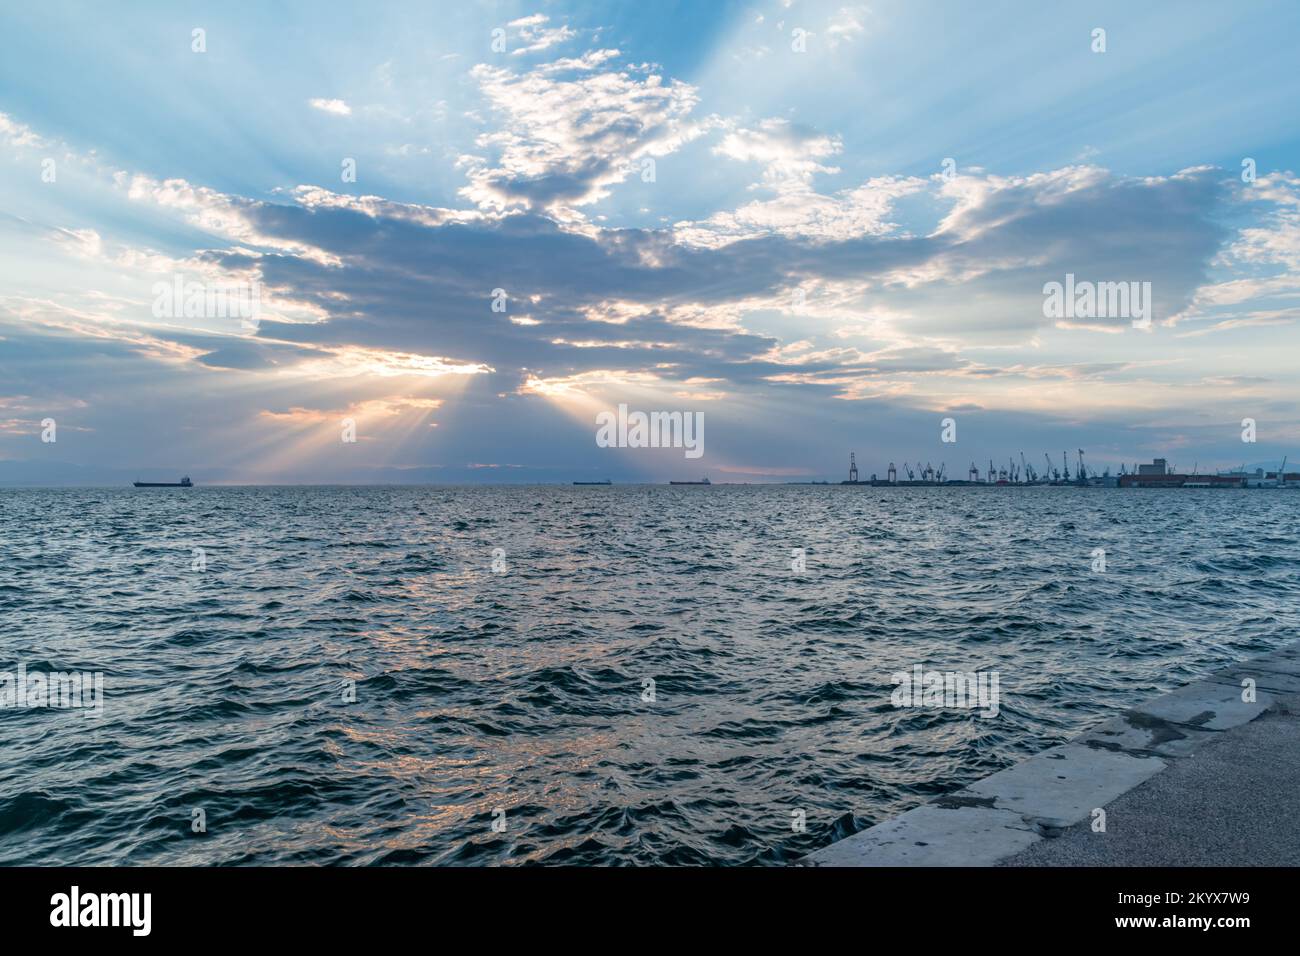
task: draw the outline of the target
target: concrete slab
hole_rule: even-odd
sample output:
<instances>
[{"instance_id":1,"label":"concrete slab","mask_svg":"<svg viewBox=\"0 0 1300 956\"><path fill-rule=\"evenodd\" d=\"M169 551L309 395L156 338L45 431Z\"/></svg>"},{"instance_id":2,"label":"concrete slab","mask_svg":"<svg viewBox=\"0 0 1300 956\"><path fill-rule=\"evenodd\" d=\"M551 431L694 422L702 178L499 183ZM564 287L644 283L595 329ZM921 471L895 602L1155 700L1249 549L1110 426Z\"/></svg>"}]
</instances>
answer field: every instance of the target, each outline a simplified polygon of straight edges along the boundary
<instances>
[{"instance_id":1,"label":"concrete slab","mask_svg":"<svg viewBox=\"0 0 1300 956\"><path fill-rule=\"evenodd\" d=\"M1243 666L1219 671L1209 675L1206 679L1215 683L1242 689L1242 681L1247 678L1254 679L1257 687L1266 689L1273 693L1292 694L1300 693L1300 675L1254 667Z\"/></svg>"},{"instance_id":2,"label":"concrete slab","mask_svg":"<svg viewBox=\"0 0 1300 956\"><path fill-rule=\"evenodd\" d=\"M1252 703L1242 702L1242 687L1208 681L1198 681L1135 708L1132 712L1151 716L1175 723L1206 730L1227 730L1255 719L1273 703L1273 696L1263 689L1258 689L1256 701Z\"/></svg>"},{"instance_id":3,"label":"concrete slab","mask_svg":"<svg viewBox=\"0 0 1300 956\"><path fill-rule=\"evenodd\" d=\"M974 806L946 809L934 804L926 804L817 851L802 859L800 865L841 867L870 866L989 866L1028 847L1042 838L1013 812Z\"/></svg>"},{"instance_id":4,"label":"concrete slab","mask_svg":"<svg viewBox=\"0 0 1300 956\"><path fill-rule=\"evenodd\" d=\"M1107 805L1106 831L1094 833L1088 820L1062 832L1056 839L1040 841L998 865L1017 866L1187 867L1192 866L1229 867L1300 866L1300 746L1300 716L1269 712L1252 722L1225 732L1211 734L1212 739L1190 760L1175 760L1167 770Z\"/></svg>"},{"instance_id":5,"label":"concrete slab","mask_svg":"<svg viewBox=\"0 0 1300 956\"><path fill-rule=\"evenodd\" d=\"M1135 756L1129 753L1096 748L1072 742L1043 752L974 784L945 799L980 798L992 800L991 807L1016 812L1029 824L1039 824L1048 829L1064 828L1089 817L1094 808L1100 807L1164 769L1168 763L1158 756Z\"/></svg>"},{"instance_id":6,"label":"concrete slab","mask_svg":"<svg viewBox=\"0 0 1300 956\"><path fill-rule=\"evenodd\" d=\"M1228 676L1241 672L1257 671L1280 677L1300 678L1300 645L1292 645L1253 659L1242 661L1216 671L1210 676L1214 678ZM1241 676L1251 676L1248 672Z\"/></svg>"},{"instance_id":7,"label":"concrete slab","mask_svg":"<svg viewBox=\"0 0 1300 956\"><path fill-rule=\"evenodd\" d=\"M1131 712L1109 719L1077 737L1073 742L1096 749L1127 753L1133 756L1148 756L1177 757L1186 756L1208 741L1214 733L1170 722L1145 714Z\"/></svg>"}]
</instances>

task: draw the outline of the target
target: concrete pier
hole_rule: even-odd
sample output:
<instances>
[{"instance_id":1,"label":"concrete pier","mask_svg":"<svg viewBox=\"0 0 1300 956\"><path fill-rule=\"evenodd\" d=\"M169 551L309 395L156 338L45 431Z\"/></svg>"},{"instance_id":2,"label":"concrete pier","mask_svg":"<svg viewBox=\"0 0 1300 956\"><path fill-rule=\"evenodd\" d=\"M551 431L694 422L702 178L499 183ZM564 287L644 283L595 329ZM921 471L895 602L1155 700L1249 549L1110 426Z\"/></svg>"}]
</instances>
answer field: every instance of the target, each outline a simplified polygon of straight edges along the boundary
<instances>
[{"instance_id":1,"label":"concrete pier","mask_svg":"<svg viewBox=\"0 0 1300 956\"><path fill-rule=\"evenodd\" d=\"M1231 666L1099 724L1070 741L815 852L800 861L808 866L1300 865L1300 837L1293 823L1300 815L1300 641L1259 658ZM1105 830L1095 829L1104 810Z\"/></svg>"}]
</instances>

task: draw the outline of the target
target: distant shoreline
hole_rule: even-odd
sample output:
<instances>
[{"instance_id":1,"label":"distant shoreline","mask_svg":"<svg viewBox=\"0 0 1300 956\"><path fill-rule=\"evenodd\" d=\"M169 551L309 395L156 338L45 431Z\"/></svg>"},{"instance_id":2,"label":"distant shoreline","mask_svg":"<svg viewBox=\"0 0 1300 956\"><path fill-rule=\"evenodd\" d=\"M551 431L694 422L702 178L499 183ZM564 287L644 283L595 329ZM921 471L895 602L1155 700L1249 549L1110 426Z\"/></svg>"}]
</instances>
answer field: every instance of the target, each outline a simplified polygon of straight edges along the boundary
<instances>
[{"instance_id":1,"label":"distant shoreline","mask_svg":"<svg viewBox=\"0 0 1300 956\"><path fill-rule=\"evenodd\" d=\"M593 484L576 483L570 479L549 481L490 482L317 482L308 483L197 482L191 487L134 488L131 484L0 483L0 490L102 490L190 492L221 488L528 488L552 487L557 488L592 487L611 488L682 487L803 487L857 489L868 488L887 489L892 492L919 490L954 490L985 489L999 491L1025 490L1142 491L1280 491L1300 490L1300 486L1287 486L1282 488L1202 487L1193 486L1135 487L1045 483L1004 485L964 482L937 484L899 482L893 485L866 481L852 484L836 481L777 482L755 481L714 481L707 486L692 483L671 485L668 481L634 481Z\"/></svg>"}]
</instances>

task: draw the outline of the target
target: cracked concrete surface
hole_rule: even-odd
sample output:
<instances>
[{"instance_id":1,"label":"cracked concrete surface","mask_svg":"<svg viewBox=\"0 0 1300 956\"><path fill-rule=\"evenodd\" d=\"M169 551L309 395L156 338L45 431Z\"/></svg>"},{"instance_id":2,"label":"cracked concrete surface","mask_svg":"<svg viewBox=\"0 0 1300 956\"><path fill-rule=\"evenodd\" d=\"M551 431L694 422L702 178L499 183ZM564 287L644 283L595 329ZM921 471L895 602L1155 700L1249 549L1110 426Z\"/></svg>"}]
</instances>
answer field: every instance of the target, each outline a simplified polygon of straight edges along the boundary
<instances>
[{"instance_id":1,"label":"cracked concrete surface","mask_svg":"<svg viewBox=\"0 0 1300 956\"><path fill-rule=\"evenodd\" d=\"M1272 712L1218 735L1199 750L1106 805L1106 831L1093 833L1089 820L1066 829L1055 839L1041 840L998 863L1009 866L1300 866L1300 750L1300 716L1295 712Z\"/></svg>"}]
</instances>

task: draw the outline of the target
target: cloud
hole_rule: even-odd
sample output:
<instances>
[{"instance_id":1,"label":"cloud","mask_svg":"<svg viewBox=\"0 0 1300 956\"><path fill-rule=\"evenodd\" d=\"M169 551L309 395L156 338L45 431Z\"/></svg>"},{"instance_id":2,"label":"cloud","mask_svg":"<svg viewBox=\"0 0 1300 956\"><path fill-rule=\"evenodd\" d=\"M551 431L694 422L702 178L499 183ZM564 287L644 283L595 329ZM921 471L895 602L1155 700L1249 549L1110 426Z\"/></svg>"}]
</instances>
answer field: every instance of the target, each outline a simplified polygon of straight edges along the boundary
<instances>
[{"instance_id":1,"label":"cloud","mask_svg":"<svg viewBox=\"0 0 1300 956\"><path fill-rule=\"evenodd\" d=\"M809 187L815 174L840 172L837 168L826 166L817 161L842 151L842 143L839 137L824 135L796 125L782 117L763 120L755 129L738 128L729 131L714 149L714 153L740 162L757 162L763 164L763 185L778 191Z\"/></svg>"},{"instance_id":2,"label":"cloud","mask_svg":"<svg viewBox=\"0 0 1300 956\"><path fill-rule=\"evenodd\" d=\"M594 61L585 59L569 69L577 74L566 77L554 64L521 74L480 63L470 73L500 121L500 129L480 136L477 145L495 158L467 157L469 184L460 193L482 208L503 209L513 207L549 210L587 205L608 195L608 187L633 175L641 158L666 156L705 131L707 124L688 119L698 102L698 92L690 85L651 74L639 78L630 72L592 72L609 57Z\"/></svg>"},{"instance_id":3,"label":"cloud","mask_svg":"<svg viewBox=\"0 0 1300 956\"><path fill-rule=\"evenodd\" d=\"M953 180L884 176L827 194L814 181L835 171L825 161L842 149L838 138L779 119L725 126L713 152L733 162L759 165L767 198L664 229L575 228L553 208L590 200L624 175L617 158L676 146L689 136L695 93L688 87L624 73L525 74L478 66L473 73L503 114L499 165L479 169L468 192L489 188L493 199L477 209L455 209L338 193L318 185L298 186L280 203L234 196L183 181L120 173L115 180L131 198L173 213L228 245L189 258L218 274L252 274L302 315L268 315L250 343L183 341L208 368L315 371L324 379L356 368L378 378L394 365L372 356L429 356L433 372L470 368L512 391L531 376L548 382L608 369L625 376L647 375L680 392L688 379L708 380L727 390L781 379L812 384L959 370L909 367L856 347L864 337L893 348L958 348L1024 340L1051 324L1042 317L1042 283L1065 275L1153 281L1164 316L1178 311L1201 286L1226 233L1215 220L1227 196L1214 170L1188 170L1166 177L1127 179L1095 167L1071 167L1017 178L968 173ZM746 316L763 311L829 317L857 327L848 345L829 326L817 347L800 352L782 346L783 335L751 330ZM178 263L108 248L95 230L63 230L58 240L77 254L149 271ZM922 193L945 210L927 236L901 233L891 218L896 202ZM494 288L508 292L509 310L494 313L488 304ZM398 375L418 375L419 367L395 358ZM803 290L807 304L795 308L793 291Z\"/></svg>"},{"instance_id":4,"label":"cloud","mask_svg":"<svg viewBox=\"0 0 1300 956\"><path fill-rule=\"evenodd\" d=\"M737 385L765 380L784 365L798 365L805 379L839 369L858 374L908 370L839 347L797 357L773 349L778 340L743 327L747 311L790 308L792 288L812 290L806 309L815 314L824 306L850 317L874 316L874 333L900 345L932 339L979 345L989 333L1025 336L1051 323L1042 317L1042 283L1070 272L1083 277L1153 280L1167 315L1197 290L1224 235L1214 218L1224 196L1210 172L1129 181L1098 170L1065 169L1029 178L969 177L959 186L912 178L887 178L825 196L805 187L669 230L603 229L575 232L543 213L491 215L336 194L318 186L296 188L292 204L237 199L185 185L148 183L133 189L204 223L254 251L209 251L204 259L220 270L255 267L262 281L320 319L309 322L262 321L257 338L329 351L353 348L438 357L448 365L527 370L548 379L613 368L673 382L699 376ZM894 200L925 190L953 205L929 236L897 235L886 216ZM736 139L726 148L760 163L790 161L778 145L792 141L784 130L770 141ZM491 290L506 289L510 303L505 314L490 310ZM211 361L235 362L227 345ZM291 351L266 361L294 361Z\"/></svg>"},{"instance_id":5,"label":"cloud","mask_svg":"<svg viewBox=\"0 0 1300 956\"><path fill-rule=\"evenodd\" d=\"M313 98L308 101L309 105L315 109L336 115L345 116L351 115L352 111L351 107L344 101L340 99L335 99Z\"/></svg>"},{"instance_id":6,"label":"cloud","mask_svg":"<svg viewBox=\"0 0 1300 956\"><path fill-rule=\"evenodd\" d=\"M537 73L547 75L572 71L591 71L622 55L618 49L601 49L587 52L579 57L573 58L564 58L540 65L536 69Z\"/></svg>"},{"instance_id":7,"label":"cloud","mask_svg":"<svg viewBox=\"0 0 1300 956\"><path fill-rule=\"evenodd\" d=\"M146 175L119 173L116 178L118 185L125 188L131 200L149 202L159 207L182 212L188 223L201 230L237 242L301 255L322 263L337 264L337 258L325 253L321 248L307 243L284 240L276 235L276 224L266 216L267 204L246 198L229 195L207 187L196 186L178 177L160 181ZM255 223L260 218L269 220L264 231Z\"/></svg>"},{"instance_id":8,"label":"cloud","mask_svg":"<svg viewBox=\"0 0 1300 956\"><path fill-rule=\"evenodd\" d=\"M926 189L926 181L912 177L880 177L853 188L826 195L807 188L782 188L777 198L752 202L731 211L715 213L704 221L675 223L674 232L679 243L706 247L717 247L741 240L773 235L818 241L845 240L866 236L883 236L898 226L889 220L895 201Z\"/></svg>"},{"instance_id":9,"label":"cloud","mask_svg":"<svg viewBox=\"0 0 1300 956\"><path fill-rule=\"evenodd\" d=\"M291 462L329 453L326 445L276 445L284 430L329 432L348 409L367 418L366 443L377 448L384 426L405 439L439 409L439 433L474 462L490 461L504 434L555 443L564 415L631 394L664 404L703 403L770 421L775 409L798 409L819 430L849 403L989 412L1160 402L1163 367L1114 357L1140 348L1124 319L1093 323L1119 341L1085 352L1077 343L1099 339L1083 328L1060 329L1042 315L1042 286L1071 272L1081 279L1153 282L1158 321L1198 322L1183 341L1279 328L1297 317L1290 303L1257 301L1291 295L1300 269L1299 183L1287 173L1261 178L1252 191L1233 187L1219 169L1193 168L1161 176L1127 177L1088 163L1008 176L968 168L952 180L875 172L861 156L846 157L843 137L784 118L702 116L700 90L647 65L621 65L619 49L600 48L528 66L477 65L466 76L488 125L457 163L467 181L456 197L429 204L389 198L380 185L361 195L294 179L257 198L189 179L120 171L107 174L129 216L70 215L59 225L23 225L17 247L31 241L88 277L50 296L10 294L0 299L6 391L26 408L81 401L91 431L111 423L110 413L159 392L169 412L210 429L264 429L231 444ZM254 331L237 334L157 322L140 301L158 273L257 277L275 305ZM667 225L614 227L621 194L645 161L675 154L699 139L683 156L709 161L703 187L656 210L686 213ZM510 22L514 56L540 52L576 35L539 14ZM846 43L866 32L858 8L843 8L823 34ZM27 126L0 113L0 138L17 147L47 142ZM444 156L413 127L401 134L415 152ZM778 475L745 450L727 467ZM213 393L229 403L226 423L198 400ZM349 116L342 100L311 100L312 108ZM129 243L148 222L154 246ZM506 311L491 308L495 289L506 290ZM1080 387L1124 382L1122 394ZM25 421L35 412L10 410L5 420ZM627 207L656 206L638 192Z\"/></svg>"},{"instance_id":10,"label":"cloud","mask_svg":"<svg viewBox=\"0 0 1300 956\"><path fill-rule=\"evenodd\" d=\"M576 31L564 25L557 27L547 27L550 18L540 13L512 20L507 25L513 32L507 31L507 37L523 44L511 50L512 55L517 56L540 52L573 38L577 35Z\"/></svg>"},{"instance_id":11,"label":"cloud","mask_svg":"<svg viewBox=\"0 0 1300 956\"><path fill-rule=\"evenodd\" d=\"M897 226L887 218L898 199L924 190L928 182L914 177L879 177L854 187L827 194L818 192L813 186L814 176L837 174L840 170L821 161L842 151L840 138L820 133L782 118L770 118L751 128L732 127L712 150L715 154L739 162L762 164L762 180L751 187L775 193L775 198L750 202L734 210L716 212L704 221L676 223L673 231L678 242L713 248L743 239L774 235L820 241L886 234Z\"/></svg>"},{"instance_id":12,"label":"cloud","mask_svg":"<svg viewBox=\"0 0 1300 956\"><path fill-rule=\"evenodd\" d=\"M863 21L870 11L865 6L841 7L830 20L826 29L827 44L833 49L843 43L852 41L863 35L865 28Z\"/></svg>"},{"instance_id":13,"label":"cloud","mask_svg":"<svg viewBox=\"0 0 1300 956\"><path fill-rule=\"evenodd\" d=\"M6 113L0 112L0 137L9 145L13 147L30 148L40 148L48 145L49 141L38 135L28 126L16 121Z\"/></svg>"}]
</instances>

